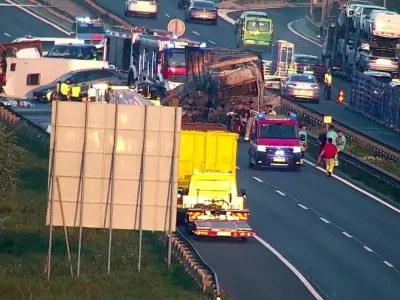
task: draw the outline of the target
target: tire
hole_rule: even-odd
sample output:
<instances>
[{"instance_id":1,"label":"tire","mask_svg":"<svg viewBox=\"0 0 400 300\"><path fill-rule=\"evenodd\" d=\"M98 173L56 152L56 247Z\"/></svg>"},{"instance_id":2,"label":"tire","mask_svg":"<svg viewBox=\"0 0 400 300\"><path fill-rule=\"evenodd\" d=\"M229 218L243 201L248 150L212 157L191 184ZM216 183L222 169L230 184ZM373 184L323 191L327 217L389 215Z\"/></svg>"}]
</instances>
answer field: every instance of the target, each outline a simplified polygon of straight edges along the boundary
<instances>
[{"instance_id":1,"label":"tire","mask_svg":"<svg viewBox=\"0 0 400 300\"><path fill-rule=\"evenodd\" d=\"M319 104L320 100L319 98L314 101L315 104Z\"/></svg>"},{"instance_id":2,"label":"tire","mask_svg":"<svg viewBox=\"0 0 400 300\"><path fill-rule=\"evenodd\" d=\"M254 165L250 160L249 158L249 164L248 165L250 169L254 169Z\"/></svg>"},{"instance_id":3,"label":"tire","mask_svg":"<svg viewBox=\"0 0 400 300\"><path fill-rule=\"evenodd\" d=\"M246 237L242 237L241 240L242 243L247 243L248 242L248 238Z\"/></svg>"},{"instance_id":4,"label":"tire","mask_svg":"<svg viewBox=\"0 0 400 300\"><path fill-rule=\"evenodd\" d=\"M190 23L191 22L189 18L186 16L185 18L185 22L188 23Z\"/></svg>"},{"instance_id":5,"label":"tire","mask_svg":"<svg viewBox=\"0 0 400 300\"><path fill-rule=\"evenodd\" d=\"M182 6L180 0L178 3L178 8L181 9L182 9Z\"/></svg>"},{"instance_id":6,"label":"tire","mask_svg":"<svg viewBox=\"0 0 400 300\"><path fill-rule=\"evenodd\" d=\"M157 14L153 14L151 17L152 19L157 20L157 16L159 16Z\"/></svg>"},{"instance_id":7,"label":"tire","mask_svg":"<svg viewBox=\"0 0 400 300\"><path fill-rule=\"evenodd\" d=\"M213 21L212 20L212 25L217 26L218 24L218 19L217 19Z\"/></svg>"},{"instance_id":8,"label":"tire","mask_svg":"<svg viewBox=\"0 0 400 300\"><path fill-rule=\"evenodd\" d=\"M126 17L130 17L130 16L129 12L125 10L124 14Z\"/></svg>"}]
</instances>

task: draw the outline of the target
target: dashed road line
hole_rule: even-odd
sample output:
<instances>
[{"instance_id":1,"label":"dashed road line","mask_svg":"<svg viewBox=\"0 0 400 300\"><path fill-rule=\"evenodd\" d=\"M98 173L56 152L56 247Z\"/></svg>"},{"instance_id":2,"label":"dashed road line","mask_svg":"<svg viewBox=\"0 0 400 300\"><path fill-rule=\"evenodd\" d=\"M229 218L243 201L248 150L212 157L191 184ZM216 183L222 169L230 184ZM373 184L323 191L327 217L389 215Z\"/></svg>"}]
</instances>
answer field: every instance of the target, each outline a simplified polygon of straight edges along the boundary
<instances>
[{"instance_id":1,"label":"dashed road line","mask_svg":"<svg viewBox=\"0 0 400 300\"><path fill-rule=\"evenodd\" d=\"M341 233L349 238L352 238L352 236L348 233L344 231Z\"/></svg>"},{"instance_id":2,"label":"dashed road line","mask_svg":"<svg viewBox=\"0 0 400 300\"><path fill-rule=\"evenodd\" d=\"M369 252L374 252L372 249L366 246L363 246L364 249Z\"/></svg>"},{"instance_id":3,"label":"dashed road line","mask_svg":"<svg viewBox=\"0 0 400 300\"><path fill-rule=\"evenodd\" d=\"M260 179L261 178L255 177L253 176L252 178L257 181L262 183L264 181Z\"/></svg>"},{"instance_id":4,"label":"dashed road line","mask_svg":"<svg viewBox=\"0 0 400 300\"><path fill-rule=\"evenodd\" d=\"M309 209L305 206L299 203L297 205L302 208L306 210L307 210Z\"/></svg>"},{"instance_id":5,"label":"dashed road line","mask_svg":"<svg viewBox=\"0 0 400 300\"><path fill-rule=\"evenodd\" d=\"M216 45L216 43L210 40L208 40L208 42L214 45Z\"/></svg>"},{"instance_id":6,"label":"dashed road line","mask_svg":"<svg viewBox=\"0 0 400 300\"><path fill-rule=\"evenodd\" d=\"M320 220L327 224L331 224L329 223L331 222L326 219L322 217L319 217Z\"/></svg>"},{"instance_id":7,"label":"dashed road line","mask_svg":"<svg viewBox=\"0 0 400 300\"><path fill-rule=\"evenodd\" d=\"M170 15L166 14L164 15L168 18L172 17Z\"/></svg>"},{"instance_id":8,"label":"dashed road line","mask_svg":"<svg viewBox=\"0 0 400 300\"><path fill-rule=\"evenodd\" d=\"M279 187L269 182L264 179L257 178L256 180L264 183L268 185L274 189L275 191L279 190L283 193L289 198L295 201L298 206L303 208L304 209L308 209L315 213L321 221L322 221L327 224L330 224L340 231L342 234L349 238L351 238L355 241L368 252L372 253L381 259L385 264L393 269L396 273L400 273L400 270L399 270L385 259L384 257L370 248L365 245L362 241L346 232L346 230L338 225L332 222L327 219L312 207L307 207L302 204L301 201L296 198L285 191L283 190ZM306 163L311 164L309 161Z\"/></svg>"},{"instance_id":9,"label":"dashed road line","mask_svg":"<svg viewBox=\"0 0 400 300\"><path fill-rule=\"evenodd\" d=\"M198 36L200 36L200 34L198 32L194 31L192 31L192 33Z\"/></svg>"},{"instance_id":10,"label":"dashed road line","mask_svg":"<svg viewBox=\"0 0 400 300\"><path fill-rule=\"evenodd\" d=\"M286 194L279 190L275 190L276 192L282 196L286 196Z\"/></svg>"},{"instance_id":11,"label":"dashed road line","mask_svg":"<svg viewBox=\"0 0 400 300\"><path fill-rule=\"evenodd\" d=\"M12 36L8 33L4 32L4 35L8 37L10 37Z\"/></svg>"},{"instance_id":12,"label":"dashed road line","mask_svg":"<svg viewBox=\"0 0 400 300\"><path fill-rule=\"evenodd\" d=\"M236 166L236 169L239 170L241 168L238 166Z\"/></svg>"},{"instance_id":13,"label":"dashed road line","mask_svg":"<svg viewBox=\"0 0 400 300\"><path fill-rule=\"evenodd\" d=\"M393 268L395 267L390 263L388 261L384 261L382 262L388 266L388 267Z\"/></svg>"}]
</instances>

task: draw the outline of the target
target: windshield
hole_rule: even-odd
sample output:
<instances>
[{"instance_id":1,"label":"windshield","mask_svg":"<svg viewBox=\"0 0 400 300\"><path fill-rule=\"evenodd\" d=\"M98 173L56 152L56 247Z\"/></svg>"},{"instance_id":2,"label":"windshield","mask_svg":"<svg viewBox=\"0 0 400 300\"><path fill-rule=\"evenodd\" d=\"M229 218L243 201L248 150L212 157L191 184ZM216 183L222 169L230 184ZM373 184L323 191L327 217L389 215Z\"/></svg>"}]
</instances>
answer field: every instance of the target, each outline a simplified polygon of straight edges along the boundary
<instances>
[{"instance_id":1,"label":"windshield","mask_svg":"<svg viewBox=\"0 0 400 300\"><path fill-rule=\"evenodd\" d=\"M62 58L76 58L77 56L77 52L78 48L77 47L63 46L54 46L51 50L47 55L47 57Z\"/></svg>"},{"instance_id":2,"label":"windshield","mask_svg":"<svg viewBox=\"0 0 400 300\"><path fill-rule=\"evenodd\" d=\"M68 79L70 79L73 75L73 73L69 73L65 74L54 80L53 83L57 83L58 81L63 82L64 82Z\"/></svg>"},{"instance_id":3,"label":"windshield","mask_svg":"<svg viewBox=\"0 0 400 300\"><path fill-rule=\"evenodd\" d=\"M316 80L314 76L308 76L296 75L292 75L289 81L292 82L301 82L312 83L316 83Z\"/></svg>"},{"instance_id":4,"label":"windshield","mask_svg":"<svg viewBox=\"0 0 400 300\"><path fill-rule=\"evenodd\" d=\"M102 23L78 23L77 28L77 33L80 34L104 34L105 32L104 28Z\"/></svg>"},{"instance_id":5,"label":"windshield","mask_svg":"<svg viewBox=\"0 0 400 300\"><path fill-rule=\"evenodd\" d=\"M262 138L285 139L297 139L297 128L295 125L287 124L261 124L260 128L259 137Z\"/></svg>"},{"instance_id":6,"label":"windshield","mask_svg":"<svg viewBox=\"0 0 400 300\"><path fill-rule=\"evenodd\" d=\"M200 190L200 192L203 191L211 191L224 192L228 192L228 194L231 190L231 185L230 181L212 180L200 180L196 182L196 189Z\"/></svg>"},{"instance_id":7,"label":"windshield","mask_svg":"<svg viewBox=\"0 0 400 300\"><path fill-rule=\"evenodd\" d=\"M55 44L55 42L53 41L41 41L41 45L42 45L43 52L47 52L51 50L51 49Z\"/></svg>"},{"instance_id":8,"label":"windshield","mask_svg":"<svg viewBox=\"0 0 400 300\"><path fill-rule=\"evenodd\" d=\"M186 65L185 53L179 52L168 52L167 56L167 60L166 63L168 67L185 67Z\"/></svg>"},{"instance_id":9,"label":"windshield","mask_svg":"<svg viewBox=\"0 0 400 300\"><path fill-rule=\"evenodd\" d=\"M295 59L295 63L302 64L319 65L319 59L315 57L296 57Z\"/></svg>"},{"instance_id":10,"label":"windshield","mask_svg":"<svg viewBox=\"0 0 400 300\"><path fill-rule=\"evenodd\" d=\"M371 10L387 10L384 8L374 7L376 8L364 8L362 14L363 15L371 15L369 14L373 11Z\"/></svg>"},{"instance_id":11,"label":"windshield","mask_svg":"<svg viewBox=\"0 0 400 300\"><path fill-rule=\"evenodd\" d=\"M195 1L193 4L194 7L199 8L206 8L213 9L215 7L213 2L207 1Z\"/></svg>"},{"instance_id":12,"label":"windshield","mask_svg":"<svg viewBox=\"0 0 400 300\"><path fill-rule=\"evenodd\" d=\"M391 77L379 76L369 76L375 79L380 82L387 84L389 84L392 80L392 78Z\"/></svg>"},{"instance_id":13,"label":"windshield","mask_svg":"<svg viewBox=\"0 0 400 300\"><path fill-rule=\"evenodd\" d=\"M371 54L374 56L380 57L391 58L396 58L396 54L395 51L381 50L372 50Z\"/></svg>"},{"instance_id":14,"label":"windshield","mask_svg":"<svg viewBox=\"0 0 400 300\"><path fill-rule=\"evenodd\" d=\"M246 30L251 31L269 32L271 29L271 24L270 22L256 21L247 21L246 24Z\"/></svg>"}]
</instances>

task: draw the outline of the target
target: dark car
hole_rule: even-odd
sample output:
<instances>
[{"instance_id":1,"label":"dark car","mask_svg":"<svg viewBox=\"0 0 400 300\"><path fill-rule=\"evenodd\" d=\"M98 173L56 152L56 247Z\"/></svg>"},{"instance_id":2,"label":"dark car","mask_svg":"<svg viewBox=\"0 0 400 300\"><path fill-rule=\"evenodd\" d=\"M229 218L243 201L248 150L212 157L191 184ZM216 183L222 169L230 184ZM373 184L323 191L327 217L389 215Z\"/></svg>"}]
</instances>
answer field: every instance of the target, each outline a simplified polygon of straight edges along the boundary
<instances>
[{"instance_id":1,"label":"dark car","mask_svg":"<svg viewBox=\"0 0 400 300\"><path fill-rule=\"evenodd\" d=\"M93 45L81 44L59 44L52 47L45 57L50 58L74 59L89 60L99 60L97 48Z\"/></svg>"},{"instance_id":2,"label":"dark car","mask_svg":"<svg viewBox=\"0 0 400 300\"><path fill-rule=\"evenodd\" d=\"M314 76L319 82L323 81L326 70L324 66L320 64L320 60L317 56L301 54L295 54L294 57L294 61L296 64L297 73L314 75Z\"/></svg>"},{"instance_id":3,"label":"dark car","mask_svg":"<svg viewBox=\"0 0 400 300\"><path fill-rule=\"evenodd\" d=\"M190 5L192 1L193 0L178 0L178 8L181 9L187 9Z\"/></svg>"},{"instance_id":4,"label":"dark car","mask_svg":"<svg viewBox=\"0 0 400 300\"><path fill-rule=\"evenodd\" d=\"M71 84L78 84L81 88L81 92L84 93L88 91L90 85L104 83L116 85L123 85L123 76L119 73L112 69L85 69L83 70L73 71L65 74L55 80L51 83L41 86L33 90L33 100L40 102L47 102L53 100L55 93L57 89L57 83L59 82L63 83L70 79Z\"/></svg>"},{"instance_id":5,"label":"dark car","mask_svg":"<svg viewBox=\"0 0 400 300\"><path fill-rule=\"evenodd\" d=\"M203 21L210 22L213 24L217 25L218 21L218 12L217 8L214 3L215 2L209 1L200 1L194 0L190 5L186 11L185 18L186 22L199 21Z\"/></svg>"}]
</instances>

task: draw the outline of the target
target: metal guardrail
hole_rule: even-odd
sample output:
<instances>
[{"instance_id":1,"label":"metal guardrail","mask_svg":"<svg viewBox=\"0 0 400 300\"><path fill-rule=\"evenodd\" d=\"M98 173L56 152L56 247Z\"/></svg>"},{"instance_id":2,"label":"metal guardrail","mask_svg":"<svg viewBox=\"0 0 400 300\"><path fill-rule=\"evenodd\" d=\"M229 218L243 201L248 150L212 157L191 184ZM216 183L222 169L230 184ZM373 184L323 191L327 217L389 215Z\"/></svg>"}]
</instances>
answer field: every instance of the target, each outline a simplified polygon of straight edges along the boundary
<instances>
[{"instance_id":1,"label":"metal guardrail","mask_svg":"<svg viewBox=\"0 0 400 300\"><path fill-rule=\"evenodd\" d=\"M184 235L177 229L176 231L176 235L185 242L186 245L191 249L192 253L194 253L198 260L201 262L202 266L206 268L211 275L212 276L213 284L213 293L215 297L216 300L221 300L221 291L217 274L204 260L196 249ZM204 286L203 289L204 291Z\"/></svg>"}]
</instances>

